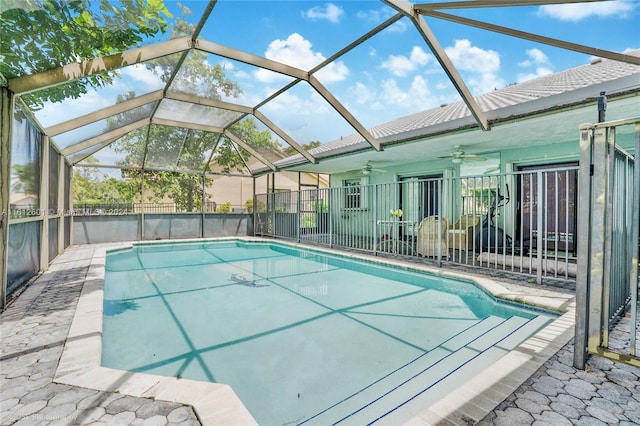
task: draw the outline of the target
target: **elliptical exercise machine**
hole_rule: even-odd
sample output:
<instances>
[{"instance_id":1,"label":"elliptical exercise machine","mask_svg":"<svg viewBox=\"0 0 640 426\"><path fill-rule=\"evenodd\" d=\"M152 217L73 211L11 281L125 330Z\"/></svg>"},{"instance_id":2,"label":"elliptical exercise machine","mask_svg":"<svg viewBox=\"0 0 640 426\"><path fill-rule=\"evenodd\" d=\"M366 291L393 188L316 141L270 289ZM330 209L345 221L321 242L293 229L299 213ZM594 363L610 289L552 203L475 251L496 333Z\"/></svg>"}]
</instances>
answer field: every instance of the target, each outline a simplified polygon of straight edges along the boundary
<instances>
[{"instance_id":1,"label":"elliptical exercise machine","mask_svg":"<svg viewBox=\"0 0 640 426\"><path fill-rule=\"evenodd\" d=\"M495 224L495 216L498 209L508 204L510 200L509 188L508 184L505 184L506 190L506 196L502 195L499 189L496 195L495 202L493 203L475 235L475 249L477 253L485 252L496 253L513 253L513 245L512 238L504 232L504 230Z\"/></svg>"}]
</instances>

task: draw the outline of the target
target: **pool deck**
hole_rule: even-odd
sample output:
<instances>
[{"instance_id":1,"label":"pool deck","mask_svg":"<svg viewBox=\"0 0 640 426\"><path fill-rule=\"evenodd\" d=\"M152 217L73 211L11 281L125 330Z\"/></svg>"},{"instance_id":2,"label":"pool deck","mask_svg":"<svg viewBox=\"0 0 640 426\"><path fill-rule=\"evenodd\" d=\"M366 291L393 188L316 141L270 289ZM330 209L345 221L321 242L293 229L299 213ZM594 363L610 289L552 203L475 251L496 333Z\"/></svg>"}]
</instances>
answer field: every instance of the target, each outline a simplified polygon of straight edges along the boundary
<instances>
[{"instance_id":1,"label":"pool deck","mask_svg":"<svg viewBox=\"0 0 640 426\"><path fill-rule=\"evenodd\" d=\"M128 424L161 425L182 425L213 424L246 425L255 423L228 386L130 373L99 367L100 333L102 296L101 289L105 250L122 244L70 247L52 263L50 269L35 280L0 315L0 424L5 425ZM465 386L424 410L407 424L508 425L545 424L640 424L640 370L602 358L590 357L585 371L573 369L573 347L571 340L573 329L572 295L570 291L500 277L492 279L480 275L481 285L492 287L504 297L525 300L538 305L547 304L568 309L567 313L504 358L495 368L470 379ZM627 337L613 332L610 338L624 341ZM466 276L463 272L451 270L451 274Z\"/></svg>"}]
</instances>

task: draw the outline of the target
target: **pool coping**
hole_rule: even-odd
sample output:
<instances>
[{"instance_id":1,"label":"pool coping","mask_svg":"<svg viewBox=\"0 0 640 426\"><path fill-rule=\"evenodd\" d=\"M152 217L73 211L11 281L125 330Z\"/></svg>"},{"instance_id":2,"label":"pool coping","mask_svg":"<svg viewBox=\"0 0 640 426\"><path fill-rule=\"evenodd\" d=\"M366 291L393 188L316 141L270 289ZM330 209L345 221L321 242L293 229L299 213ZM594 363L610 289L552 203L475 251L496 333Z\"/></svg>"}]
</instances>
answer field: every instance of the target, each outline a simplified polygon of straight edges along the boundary
<instances>
[{"instance_id":1,"label":"pool coping","mask_svg":"<svg viewBox=\"0 0 640 426\"><path fill-rule=\"evenodd\" d=\"M113 369L101 366L103 292L106 254L110 247L95 248L53 382L87 388L190 405L203 425L229 424L234 425L253 425L257 423L230 386L225 384L202 382ZM508 288L490 279L457 272L445 271L424 265L410 264L398 259L385 259L337 250L253 237L226 237L221 238L180 240L175 242L191 242L234 240L275 243L389 265L473 282L499 299L517 302L564 313L495 363L477 374L460 387L424 409L406 424L435 424L444 420L457 424L466 425L480 420L513 392L573 337L575 316L575 298L571 295L558 293L552 298L549 291L539 295L516 291L518 286L513 285ZM113 249L131 246L173 242L162 240L120 244L114 243Z\"/></svg>"}]
</instances>

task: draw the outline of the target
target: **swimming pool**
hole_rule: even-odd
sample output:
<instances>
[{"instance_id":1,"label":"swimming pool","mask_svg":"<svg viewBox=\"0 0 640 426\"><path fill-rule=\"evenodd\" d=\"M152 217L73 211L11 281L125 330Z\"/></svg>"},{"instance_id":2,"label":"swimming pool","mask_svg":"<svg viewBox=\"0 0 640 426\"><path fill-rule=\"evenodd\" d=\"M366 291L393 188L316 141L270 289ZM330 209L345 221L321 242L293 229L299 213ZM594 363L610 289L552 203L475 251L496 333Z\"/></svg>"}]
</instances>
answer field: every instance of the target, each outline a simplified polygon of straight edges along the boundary
<instances>
[{"instance_id":1,"label":"swimming pool","mask_svg":"<svg viewBox=\"0 0 640 426\"><path fill-rule=\"evenodd\" d=\"M422 408L459 386L477 371L494 362L553 319L553 315L501 303L471 283L341 257L275 243L228 241L141 245L110 252L107 257L104 293L102 364L111 368L229 384L260 424L396 423L410 418Z\"/></svg>"}]
</instances>

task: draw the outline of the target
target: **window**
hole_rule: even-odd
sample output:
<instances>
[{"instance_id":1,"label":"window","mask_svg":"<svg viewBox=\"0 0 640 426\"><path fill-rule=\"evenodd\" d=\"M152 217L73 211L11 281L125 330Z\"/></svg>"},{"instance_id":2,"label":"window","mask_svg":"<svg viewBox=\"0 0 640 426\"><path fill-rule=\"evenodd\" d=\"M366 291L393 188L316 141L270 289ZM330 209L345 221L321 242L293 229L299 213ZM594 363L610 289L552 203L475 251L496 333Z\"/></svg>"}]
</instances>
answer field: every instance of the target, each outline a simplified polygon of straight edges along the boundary
<instances>
[{"instance_id":1,"label":"window","mask_svg":"<svg viewBox=\"0 0 640 426\"><path fill-rule=\"evenodd\" d=\"M361 179L348 179L343 182L343 186L345 187L345 208L349 208L354 209L363 207L361 186L362 184Z\"/></svg>"}]
</instances>

